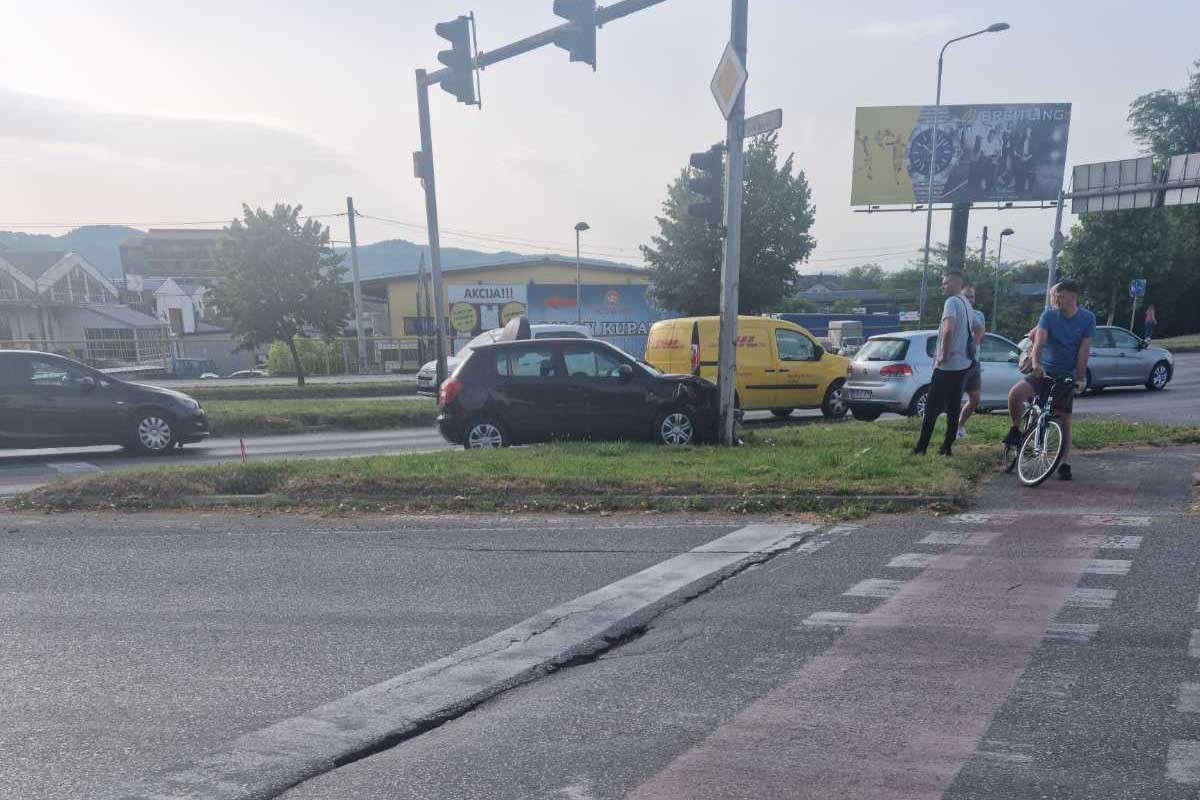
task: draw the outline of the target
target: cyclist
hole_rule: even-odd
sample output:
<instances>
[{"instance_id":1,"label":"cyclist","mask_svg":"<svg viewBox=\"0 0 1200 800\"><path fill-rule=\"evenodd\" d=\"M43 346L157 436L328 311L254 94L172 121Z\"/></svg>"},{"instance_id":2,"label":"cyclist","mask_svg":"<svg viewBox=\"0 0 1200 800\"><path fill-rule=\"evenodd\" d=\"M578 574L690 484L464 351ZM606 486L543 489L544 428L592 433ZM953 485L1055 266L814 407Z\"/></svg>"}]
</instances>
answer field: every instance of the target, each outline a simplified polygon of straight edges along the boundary
<instances>
[{"instance_id":1,"label":"cyclist","mask_svg":"<svg viewBox=\"0 0 1200 800\"><path fill-rule=\"evenodd\" d=\"M1018 426L1025 403L1046 390L1051 379L1059 379L1051 402L1063 431L1063 460L1059 468L1059 479L1072 480L1072 472L1068 461L1071 439L1071 417L1074 395L1074 380L1084 380L1096 327L1095 314L1078 306L1078 285L1072 280L1063 280L1052 288L1053 307L1044 311L1035 330L1031 352L1033 373L1012 387L1009 396L1009 409L1013 424L1004 440L1005 445L1019 446L1021 433Z\"/></svg>"}]
</instances>

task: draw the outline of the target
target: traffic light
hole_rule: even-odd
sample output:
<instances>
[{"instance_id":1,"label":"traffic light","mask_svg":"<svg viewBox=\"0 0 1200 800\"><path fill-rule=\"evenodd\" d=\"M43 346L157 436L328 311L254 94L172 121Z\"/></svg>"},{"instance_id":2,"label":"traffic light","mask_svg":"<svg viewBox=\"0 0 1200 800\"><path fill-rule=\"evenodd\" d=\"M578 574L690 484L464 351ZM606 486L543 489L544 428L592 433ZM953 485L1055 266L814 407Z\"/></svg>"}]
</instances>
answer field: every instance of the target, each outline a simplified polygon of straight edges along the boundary
<instances>
[{"instance_id":1,"label":"traffic light","mask_svg":"<svg viewBox=\"0 0 1200 800\"><path fill-rule=\"evenodd\" d=\"M688 179L688 190L701 197L702 201L689 204L688 215L703 219L709 225L721 225L723 218L723 183L724 149L722 145L716 144L706 151L691 154L689 164L699 174Z\"/></svg>"},{"instance_id":2,"label":"traffic light","mask_svg":"<svg viewBox=\"0 0 1200 800\"><path fill-rule=\"evenodd\" d=\"M553 13L568 20L568 29L556 33L554 42L556 46L568 50L570 62L581 61L590 65L596 70L596 0L554 0Z\"/></svg>"},{"instance_id":3,"label":"traffic light","mask_svg":"<svg viewBox=\"0 0 1200 800\"><path fill-rule=\"evenodd\" d=\"M435 24L435 34L450 41L451 49L440 51L437 56L438 60L448 68L448 72L439 79L443 89L455 96L458 101L470 105L477 103L474 79L473 57L471 42L470 17L460 16L453 20Z\"/></svg>"}]
</instances>

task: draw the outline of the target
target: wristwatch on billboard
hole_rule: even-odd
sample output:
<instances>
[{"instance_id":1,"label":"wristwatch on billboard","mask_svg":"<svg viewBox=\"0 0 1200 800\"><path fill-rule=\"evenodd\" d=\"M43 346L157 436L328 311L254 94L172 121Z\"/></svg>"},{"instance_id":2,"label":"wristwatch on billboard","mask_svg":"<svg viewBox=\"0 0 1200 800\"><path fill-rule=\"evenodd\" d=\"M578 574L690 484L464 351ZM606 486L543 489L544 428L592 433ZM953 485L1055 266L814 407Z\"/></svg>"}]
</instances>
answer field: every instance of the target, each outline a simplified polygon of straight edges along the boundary
<instances>
[{"instance_id":1,"label":"wristwatch on billboard","mask_svg":"<svg viewBox=\"0 0 1200 800\"><path fill-rule=\"evenodd\" d=\"M911 177L922 184L929 179L931 155L933 146L934 132L932 126L922 125L915 129L911 138L908 151L908 170ZM939 126L937 133L936 150L933 159L933 179L935 186L944 182L950 169L954 165L956 152L954 140L956 133L949 125Z\"/></svg>"}]
</instances>

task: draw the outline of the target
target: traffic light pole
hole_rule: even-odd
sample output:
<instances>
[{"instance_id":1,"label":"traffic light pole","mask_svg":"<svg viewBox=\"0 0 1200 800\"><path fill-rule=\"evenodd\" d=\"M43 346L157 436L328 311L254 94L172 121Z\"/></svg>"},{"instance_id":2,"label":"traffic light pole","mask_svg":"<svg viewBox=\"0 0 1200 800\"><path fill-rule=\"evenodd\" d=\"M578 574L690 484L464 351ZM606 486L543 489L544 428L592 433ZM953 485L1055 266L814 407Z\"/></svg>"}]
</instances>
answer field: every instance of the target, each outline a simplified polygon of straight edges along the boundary
<instances>
[{"instance_id":1,"label":"traffic light pole","mask_svg":"<svg viewBox=\"0 0 1200 800\"><path fill-rule=\"evenodd\" d=\"M726 232L722 264L722 289L720 307L719 358L718 381L720 417L720 442L725 445L735 444L736 378L736 351L740 274L740 257L744 162L743 149L745 102L744 85L728 118L726 147L727 159L726 194L724 207ZM747 54L748 0L732 0L731 45L744 65Z\"/></svg>"},{"instance_id":2,"label":"traffic light pole","mask_svg":"<svg viewBox=\"0 0 1200 800\"><path fill-rule=\"evenodd\" d=\"M425 193L428 242L430 253L435 328L436 378L439 388L447 376L446 361L447 357L445 311L441 263L440 238L433 158L428 88L431 81L425 70L417 69L416 74L421 149L418 160L418 169Z\"/></svg>"},{"instance_id":3,"label":"traffic light pole","mask_svg":"<svg viewBox=\"0 0 1200 800\"><path fill-rule=\"evenodd\" d=\"M352 197L347 197L347 211L351 251L353 290L353 296L358 364L358 373L362 374L365 370L367 358L367 345L365 338L363 303L361 285L356 232L356 220Z\"/></svg>"}]
</instances>

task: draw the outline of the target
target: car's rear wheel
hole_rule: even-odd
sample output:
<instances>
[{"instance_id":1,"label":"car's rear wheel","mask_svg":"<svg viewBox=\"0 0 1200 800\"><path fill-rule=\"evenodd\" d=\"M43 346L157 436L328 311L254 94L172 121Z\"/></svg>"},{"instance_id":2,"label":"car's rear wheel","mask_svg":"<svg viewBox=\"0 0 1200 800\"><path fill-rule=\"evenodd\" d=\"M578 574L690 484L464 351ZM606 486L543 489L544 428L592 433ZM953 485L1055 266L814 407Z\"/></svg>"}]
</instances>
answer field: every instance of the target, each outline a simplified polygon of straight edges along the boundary
<instances>
[{"instance_id":1,"label":"car's rear wheel","mask_svg":"<svg viewBox=\"0 0 1200 800\"><path fill-rule=\"evenodd\" d=\"M131 449L145 455L162 455L168 453L178 442L174 421L168 413L155 409L151 409L139 413L135 419L131 433Z\"/></svg>"},{"instance_id":2,"label":"car's rear wheel","mask_svg":"<svg viewBox=\"0 0 1200 800\"><path fill-rule=\"evenodd\" d=\"M924 418L928 400L929 387L922 387L911 399L908 411L909 416L919 417Z\"/></svg>"},{"instance_id":3,"label":"car's rear wheel","mask_svg":"<svg viewBox=\"0 0 1200 800\"><path fill-rule=\"evenodd\" d=\"M772 408L771 412L776 418L783 419L790 417L793 411L793 408Z\"/></svg>"},{"instance_id":4,"label":"car's rear wheel","mask_svg":"<svg viewBox=\"0 0 1200 800\"><path fill-rule=\"evenodd\" d=\"M660 444L671 446L684 446L696 443L698 439L698 430L694 416L687 409L672 409L658 414L655 426L655 439Z\"/></svg>"},{"instance_id":5,"label":"car's rear wheel","mask_svg":"<svg viewBox=\"0 0 1200 800\"><path fill-rule=\"evenodd\" d=\"M464 449L496 449L509 446L511 442L505 428L499 421L489 417L485 417L474 420L468 424L464 436Z\"/></svg>"},{"instance_id":6,"label":"car's rear wheel","mask_svg":"<svg viewBox=\"0 0 1200 800\"><path fill-rule=\"evenodd\" d=\"M1159 391L1163 390L1170 379L1170 369L1167 363L1160 361L1154 365L1146 383L1146 388L1151 391Z\"/></svg>"},{"instance_id":7,"label":"car's rear wheel","mask_svg":"<svg viewBox=\"0 0 1200 800\"><path fill-rule=\"evenodd\" d=\"M844 418L850 409L845 397L845 393L843 387L844 381L839 380L830 385L822 401L821 410L824 417L830 420L840 420Z\"/></svg>"},{"instance_id":8,"label":"car's rear wheel","mask_svg":"<svg viewBox=\"0 0 1200 800\"><path fill-rule=\"evenodd\" d=\"M881 409L870 408L859 406L851 406L851 414L855 420L870 422L879 418L883 412Z\"/></svg>"}]
</instances>

